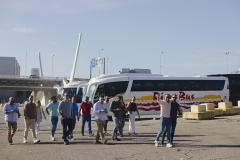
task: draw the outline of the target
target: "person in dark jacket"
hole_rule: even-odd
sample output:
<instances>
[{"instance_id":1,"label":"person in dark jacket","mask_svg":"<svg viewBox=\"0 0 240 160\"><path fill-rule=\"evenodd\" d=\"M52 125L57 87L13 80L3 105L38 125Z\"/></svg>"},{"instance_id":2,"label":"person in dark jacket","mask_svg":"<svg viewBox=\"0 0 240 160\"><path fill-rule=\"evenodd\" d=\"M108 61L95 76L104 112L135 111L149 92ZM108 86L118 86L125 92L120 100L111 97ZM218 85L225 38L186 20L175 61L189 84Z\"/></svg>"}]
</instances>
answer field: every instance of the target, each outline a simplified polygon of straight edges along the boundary
<instances>
[{"instance_id":1,"label":"person in dark jacket","mask_svg":"<svg viewBox=\"0 0 240 160\"><path fill-rule=\"evenodd\" d=\"M114 123L114 127L112 137L112 141L121 141L121 139L118 139L117 136L118 129L120 120L121 110L122 112L121 106L122 108L121 101L120 103L121 96L118 96L115 101L112 102L110 106L110 110L112 113L112 118Z\"/></svg>"}]
</instances>

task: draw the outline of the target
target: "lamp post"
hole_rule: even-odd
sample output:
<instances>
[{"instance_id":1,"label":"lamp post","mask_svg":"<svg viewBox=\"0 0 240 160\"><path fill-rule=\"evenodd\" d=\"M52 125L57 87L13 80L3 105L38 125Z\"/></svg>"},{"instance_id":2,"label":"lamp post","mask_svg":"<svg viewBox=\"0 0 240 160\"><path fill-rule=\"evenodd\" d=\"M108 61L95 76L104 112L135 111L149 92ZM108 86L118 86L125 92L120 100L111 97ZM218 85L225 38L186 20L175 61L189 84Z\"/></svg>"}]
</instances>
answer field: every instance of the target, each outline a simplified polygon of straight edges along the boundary
<instances>
[{"instance_id":1,"label":"lamp post","mask_svg":"<svg viewBox=\"0 0 240 160\"><path fill-rule=\"evenodd\" d=\"M227 75L228 73L228 58L229 52L226 53L227 57Z\"/></svg>"},{"instance_id":2,"label":"lamp post","mask_svg":"<svg viewBox=\"0 0 240 160\"><path fill-rule=\"evenodd\" d=\"M99 50L98 48L99 56L100 58L100 54L103 49ZM99 77L100 75L100 65L99 67Z\"/></svg>"},{"instance_id":3,"label":"lamp post","mask_svg":"<svg viewBox=\"0 0 240 160\"><path fill-rule=\"evenodd\" d=\"M109 66L108 62L109 58L107 58L107 75L108 73L108 64Z\"/></svg>"},{"instance_id":4,"label":"lamp post","mask_svg":"<svg viewBox=\"0 0 240 160\"><path fill-rule=\"evenodd\" d=\"M53 60L54 54L52 54L52 78L53 76Z\"/></svg>"},{"instance_id":5,"label":"lamp post","mask_svg":"<svg viewBox=\"0 0 240 160\"><path fill-rule=\"evenodd\" d=\"M161 56L163 53L164 52L160 53L159 52L160 58L160 76L161 74L161 66L162 68L161 63Z\"/></svg>"},{"instance_id":6,"label":"lamp post","mask_svg":"<svg viewBox=\"0 0 240 160\"><path fill-rule=\"evenodd\" d=\"M25 53L26 57L25 58L25 75L26 77L27 67L27 53Z\"/></svg>"}]
</instances>

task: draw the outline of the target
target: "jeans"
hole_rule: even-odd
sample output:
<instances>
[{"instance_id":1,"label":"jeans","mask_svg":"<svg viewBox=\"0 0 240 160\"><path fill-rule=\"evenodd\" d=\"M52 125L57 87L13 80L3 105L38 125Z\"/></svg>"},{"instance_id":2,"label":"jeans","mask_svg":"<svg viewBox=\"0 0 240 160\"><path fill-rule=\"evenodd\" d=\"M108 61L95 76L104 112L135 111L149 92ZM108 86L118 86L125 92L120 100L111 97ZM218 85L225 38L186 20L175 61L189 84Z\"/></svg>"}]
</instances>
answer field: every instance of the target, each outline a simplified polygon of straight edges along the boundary
<instances>
[{"instance_id":1,"label":"jeans","mask_svg":"<svg viewBox=\"0 0 240 160\"><path fill-rule=\"evenodd\" d=\"M72 130L72 119L71 118L67 118L65 119L61 119L61 121L63 129L63 137L62 137L64 140L64 142L67 141L66 136L67 138ZM68 126L68 131L67 129Z\"/></svg>"},{"instance_id":2,"label":"jeans","mask_svg":"<svg viewBox=\"0 0 240 160\"><path fill-rule=\"evenodd\" d=\"M82 114L81 116L82 120L81 131L82 136L84 133L85 122L87 121L88 127L89 136L91 133L92 135L91 124L91 113L90 115L86 115Z\"/></svg>"},{"instance_id":3,"label":"jeans","mask_svg":"<svg viewBox=\"0 0 240 160\"><path fill-rule=\"evenodd\" d=\"M161 117L160 120L160 130L157 135L156 140L157 141L158 141L160 136L163 132L163 131L166 126L167 134L167 143L170 143L170 137L171 123L171 119L169 118Z\"/></svg>"},{"instance_id":4,"label":"jeans","mask_svg":"<svg viewBox=\"0 0 240 160\"><path fill-rule=\"evenodd\" d=\"M76 123L76 119L72 119L72 131L70 133L71 138L73 138L73 131L75 128Z\"/></svg>"},{"instance_id":5,"label":"jeans","mask_svg":"<svg viewBox=\"0 0 240 160\"><path fill-rule=\"evenodd\" d=\"M172 123L171 128L171 139L170 141L172 144L173 140L174 135L177 122L177 120L171 120ZM163 133L162 140L162 142L163 144L164 140L166 133L166 128L165 126Z\"/></svg>"},{"instance_id":6,"label":"jeans","mask_svg":"<svg viewBox=\"0 0 240 160\"><path fill-rule=\"evenodd\" d=\"M114 127L112 136L115 138L117 138L117 135L119 124L120 119L116 117L112 117L114 123Z\"/></svg>"},{"instance_id":7,"label":"jeans","mask_svg":"<svg viewBox=\"0 0 240 160\"><path fill-rule=\"evenodd\" d=\"M54 117L52 116L50 117L51 123L51 137L54 137L55 132L57 127L58 119L58 117Z\"/></svg>"}]
</instances>

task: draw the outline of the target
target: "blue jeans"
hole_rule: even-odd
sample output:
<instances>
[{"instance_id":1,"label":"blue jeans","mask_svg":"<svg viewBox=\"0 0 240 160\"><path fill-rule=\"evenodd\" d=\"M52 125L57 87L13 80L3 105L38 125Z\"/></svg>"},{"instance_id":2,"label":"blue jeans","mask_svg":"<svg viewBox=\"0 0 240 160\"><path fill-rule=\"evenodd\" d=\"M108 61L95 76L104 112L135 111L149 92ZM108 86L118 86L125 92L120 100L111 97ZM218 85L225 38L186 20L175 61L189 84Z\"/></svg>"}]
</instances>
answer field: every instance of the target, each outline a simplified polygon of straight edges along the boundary
<instances>
[{"instance_id":1,"label":"blue jeans","mask_svg":"<svg viewBox=\"0 0 240 160\"><path fill-rule=\"evenodd\" d=\"M173 140L174 135L177 122L177 120L171 120L172 123L171 128L171 142L172 144ZM165 126L163 133L162 140L162 144L164 141L164 140L166 133L166 128Z\"/></svg>"},{"instance_id":2,"label":"blue jeans","mask_svg":"<svg viewBox=\"0 0 240 160\"><path fill-rule=\"evenodd\" d=\"M64 140L64 142L68 140L65 138L69 136L70 132L72 132L72 119L71 118L67 118L65 119L61 119L61 121L63 129L63 137L62 137ZM68 131L67 129L68 127Z\"/></svg>"},{"instance_id":3,"label":"blue jeans","mask_svg":"<svg viewBox=\"0 0 240 160\"><path fill-rule=\"evenodd\" d=\"M54 117L52 116L50 117L51 123L51 137L54 137L55 132L57 127L58 119L58 117Z\"/></svg>"},{"instance_id":4,"label":"blue jeans","mask_svg":"<svg viewBox=\"0 0 240 160\"><path fill-rule=\"evenodd\" d=\"M72 119L72 131L70 133L71 138L73 138L73 131L75 128L76 123L76 119Z\"/></svg>"},{"instance_id":5,"label":"blue jeans","mask_svg":"<svg viewBox=\"0 0 240 160\"><path fill-rule=\"evenodd\" d=\"M82 136L84 133L85 122L87 121L88 127L89 136L91 133L92 135L91 126L91 113L90 115L86 115L82 114L81 116L82 120L81 131Z\"/></svg>"},{"instance_id":6,"label":"blue jeans","mask_svg":"<svg viewBox=\"0 0 240 160\"><path fill-rule=\"evenodd\" d=\"M167 143L170 143L170 135L171 123L171 119L169 118L161 117L160 120L160 130L157 135L156 140L157 141L158 141L160 136L163 132L163 131L166 126L167 134Z\"/></svg>"},{"instance_id":7,"label":"blue jeans","mask_svg":"<svg viewBox=\"0 0 240 160\"><path fill-rule=\"evenodd\" d=\"M120 119L116 117L114 117L112 116L113 121L114 123L114 127L112 136L115 138L117 138L117 134L119 126L119 123Z\"/></svg>"}]
</instances>

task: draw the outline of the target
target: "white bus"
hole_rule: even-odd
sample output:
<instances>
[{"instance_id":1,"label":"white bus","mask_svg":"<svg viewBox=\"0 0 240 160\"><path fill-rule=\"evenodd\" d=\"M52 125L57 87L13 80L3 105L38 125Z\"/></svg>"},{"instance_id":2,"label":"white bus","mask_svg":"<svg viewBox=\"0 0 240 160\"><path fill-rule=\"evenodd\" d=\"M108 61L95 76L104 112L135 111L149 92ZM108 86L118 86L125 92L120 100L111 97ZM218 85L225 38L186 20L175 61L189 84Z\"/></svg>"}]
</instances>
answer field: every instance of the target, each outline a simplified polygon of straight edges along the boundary
<instances>
[{"instance_id":1,"label":"white bus","mask_svg":"<svg viewBox=\"0 0 240 160\"><path fill-rule=\"evenodd\" d=\"M183 112L190 111L190 106L194 104L209 103L213 103L217 106L218 102L228 101L229 99L228 79L224 77L165 77L161 75L157 74L147 74L129 73L123 74L119 74L109 75L103 75L99 77L91 79L88 84L86 92L83 97L88 96L91 102L94 103L98 101L98 97L101 95L110 97L110 102L114 101L116 97L120 95L123 96L125 104L131 101L131 97L135 96L139 111L141 115L155 115L160 114L160 107L156 100L155 94L160 94L161 99L163 99L164 95L168 93L169 95L177 94L178 98L177 102L179 103L182 108Z\"/></svg>"},{"instance_id":2,"label":"white bus","mask_svg":"<svg viewBox=\"0 0 240 160\"><path fill-rule=\"evenodd\" d=\"M82 101L83 95L86 90L86 87L85 86L89 83L86 81L73 81L69 83L64 85L64 87L59 88L59 93L57 94L60 94L62 99L64 99L64 93L68 93L69 94L69 98L72 98L74 95L76 98L76 102L79 106Z\"/></svg>"}]
</instances>

